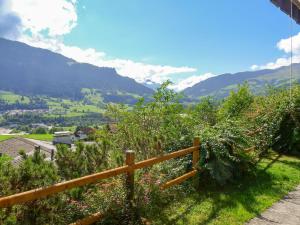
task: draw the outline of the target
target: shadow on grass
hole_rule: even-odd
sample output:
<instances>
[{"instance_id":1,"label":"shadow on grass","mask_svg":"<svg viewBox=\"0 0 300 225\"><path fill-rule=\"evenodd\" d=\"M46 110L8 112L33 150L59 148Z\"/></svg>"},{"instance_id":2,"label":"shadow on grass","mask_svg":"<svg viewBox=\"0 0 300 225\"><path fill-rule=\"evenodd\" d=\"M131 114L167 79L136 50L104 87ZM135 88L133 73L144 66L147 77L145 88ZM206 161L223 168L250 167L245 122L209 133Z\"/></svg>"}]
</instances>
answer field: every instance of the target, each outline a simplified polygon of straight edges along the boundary
<instances>
[{"instance_id":1,"label":"shadow on grass","mask_svg":"<svg viewBox=\"0 0 300 225\"><path fill-rule=\"evenodd\" d=\"M300 169L300 163L294 161L282 160L278 160L278 162L282 163L294 168L295 169Z\"/></svg>"},{"instance_id":2,"label":"shadow on grass","mask_svg":"<svg viewBox=\"0 0 300 225\"><path fill-rule=\"evenodd\" d=\"M238 183L227 185L224 187L205 187L205 185L199 190L191 195L193 200L192 203L188 204L183 212L176 214L176 209L174 217L170 219L170 214L162 210L158 210L155 215L159 224L164 224L168 225L180 223L183 224L189 224L189 217L194 208L195 207L201 205L201 202L209 200L212 208L207 211L207 213L199 212L203 214L203 220L196 222L200 225L206 225L213 221L222 214L222 211L236 208L240 205L249 213L257 217L261 212L261 208L257 206L261 204L262 200L260 198L261 195L272 197L275 199L279 196L284 195L286 190L283 190L280 185L276 185L276 181L268 171L272 165L276 162L284 163L285 164L296 169L300 169L300 163L295 161L289 161L283 159L279 160L282 156L281 154L269 160L273 160L263 168L259 168L255 169L254 173L241 179Z\"/></svg>"}]
</instances>

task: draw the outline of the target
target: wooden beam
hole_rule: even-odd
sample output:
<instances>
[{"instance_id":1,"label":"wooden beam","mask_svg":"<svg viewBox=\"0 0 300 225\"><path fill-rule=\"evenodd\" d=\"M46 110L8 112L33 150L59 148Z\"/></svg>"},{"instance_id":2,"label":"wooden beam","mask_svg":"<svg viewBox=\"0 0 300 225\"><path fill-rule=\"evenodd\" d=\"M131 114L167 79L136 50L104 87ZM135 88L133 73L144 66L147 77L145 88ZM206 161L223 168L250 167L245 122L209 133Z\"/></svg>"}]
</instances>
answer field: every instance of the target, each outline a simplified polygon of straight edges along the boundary
<instances>
[{"instance_id":1,"label":"wooden beam","mask_svg":"<svg viewBox=\"0 0 300 225\"><path fill-rule=\"evenodd\" d=\"M126 186L126 214L128 217L128 221L133 223L134 213L134 170L130 169L131 170L127 172L126 177L125 188ZM134 151L130 150L127 150L126 153L126 165L128 165L131 169L134 164L135 162L135 155Z\"/></svg>"},{"instance_id":2,"label":"wooden beam","mask_svg":"<svg viewBox=\"0 0 300 225\"><path fill-rule=\"evenodd\" d=\"M293 0L293 4L300 10L300 1L298 0Z\"/></svg>"},{"instance_id":3,"label":"wooden beam","mask_svg":"<svg viewBox=\"0 0 300 225\"><path fill-rule=\"evenodd\" d=\"M271 1L274 5L278 7L285 13L291 17L291 0L271 0ZM298 0L292 0L292 16L296 23L300 24L300 1Z\"/></svg>"},{"instance_id":4,"label":"wooden beam","mask_svg":"<svg viewBox=\"0 0 300 225\"><path fill-rule=\"evenodd\" d=\"M163 184L160 188L163 190L175 185L179 184L188 179L189 178L190 178L196 175L197 174L197 170L192 170L192 171L185 174L179 177L167 182L168 183Z\"/></svg>"},{"instance_id":5,"label":"wooden beam","mask_svg":"<svg viewBox=\"0 0 300 225\"><path fill-rule=\"evenodd\" d=\"M56 184L52 186L32 190L20 193L5 197L0 198L0 208L7 207L26 202L46 197L53 194L57 193L62 192L69 189L100 181L102 179L104 179L119 175L128 171L130 167L126 166L122 166L124 167L121 167L90 175L79 178L64 182Z\"/></svg>"},{"instance_id":6,"label":"wooden beam","mask_svg":"<svg viewBox=\"0 0 300 225\"><path fill-rule=\"evenodd\" d=\"M66 190L92 183L99 182L100 180L120 175L121 174L126 173L131 170L141 169L146 167L151 166L160 162L186 155L193 152L199 148L199 146L195 146L188 148L171 153L166 155L145 160L137 163L131 166L128 165L105 171L82 177L68 181L56 184L52 186L41 188L36 189L20 193L5 197L0 198L0 208L7 207L46 197L53 194L65 191Z\"/></svg>"},{"instance_id":7,"label":"wooden beam","mask_svg":"<svg viewBox=\"0 0 300 225\"><path fill-rule=\"evenodd\" d=\"M251 152L255 150L255 146L248 148L244 150L247 154L248 153Z\"/></svg>"},{"instance_id":8,"label":"wooden beam","mask_svg":"<svg viewBox=\"0 0 300 225\"><path fill-rule=\"evenodd\" d=\"M193 142L193 146L197 148L197 150L193 151L193 155L192 162L193 170L197 170L198 172L200 157L200 139L199 137L195 137ZM194 177L194 186L196 190L199 188L199 178L200 180L199 174Z\"/></svg>"},{"instance_id":9,"label":"wooden beam","mask_svg":"<svg viewBox=\"0 0 300 225\"><path fill-rule=\"evenodd\" d=\"M140 169L142 168L151 166L158 163L182 156L186 155L190 153L191 153L199 148L199 146L195 146L188 148L174 152L173 152L169 154L157 157L156 157L139 162L133 165L133 169Z\"/></svg>"},{"instance_id":10,"label":"wooden beam","mask_svg":"<svg viewBox=\"0 0 300 225\"><path fill-rule=\"evenodd\" d=\"M98 212L98 213L93 214L82 219L70 224L71 225L89 225L94 223L98 221L104 217L104 214L102 214Z\"/></svg>"}]
</instances>

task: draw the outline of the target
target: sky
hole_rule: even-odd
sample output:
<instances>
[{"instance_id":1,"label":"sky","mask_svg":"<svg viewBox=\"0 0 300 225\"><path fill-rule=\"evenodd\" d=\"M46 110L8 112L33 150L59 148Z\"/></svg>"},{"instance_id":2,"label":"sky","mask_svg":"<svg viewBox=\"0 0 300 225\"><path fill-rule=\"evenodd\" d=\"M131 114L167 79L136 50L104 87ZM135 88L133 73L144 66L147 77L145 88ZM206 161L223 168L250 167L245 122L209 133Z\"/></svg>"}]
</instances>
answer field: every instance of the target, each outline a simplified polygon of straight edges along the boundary
<instances>
[{"instance_id":1,"label":"sky","mask_svg":"<svg viewBox=\"0 0 300 225\"><path fill-rule=\"evenodd\" d=\"M225 73L233 73L243 71L265 69L273 69L290 64L290 38L293 38L294 62L300 62L300 26L293 23L292 31L289 17L282 12L267 0L220 0L216 1L196 0L31 0L0 0L0 37L23 42L36 47L46 48L81 62L87 62L98 66L111 67L115 68L120 75L130 77L141 83L161 83L170 79L173 83L172 88L179 91L191 86L208 78Z\"/></svg>"}]
</instances>

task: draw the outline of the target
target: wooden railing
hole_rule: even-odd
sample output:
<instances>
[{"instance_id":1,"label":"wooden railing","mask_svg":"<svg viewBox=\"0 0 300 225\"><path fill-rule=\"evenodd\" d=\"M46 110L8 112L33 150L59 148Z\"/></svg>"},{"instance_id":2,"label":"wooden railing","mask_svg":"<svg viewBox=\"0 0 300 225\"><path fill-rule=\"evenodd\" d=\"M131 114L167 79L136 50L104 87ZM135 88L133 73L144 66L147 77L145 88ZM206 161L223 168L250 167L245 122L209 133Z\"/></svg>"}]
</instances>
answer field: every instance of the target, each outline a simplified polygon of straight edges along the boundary
<instances>
[{"instance_id":1,"label":"wooden railing","mask_svg":"<svg viewBox=\"0 0 300 225\"><path fill-rule=\"evenodd\" d=\"M122 174L126 174L126 183L125 187L127 192L126 201L129 208L132 204L134 195L134 172L136 170L151 166L158 163L183 156L192 153L193 158L192 163L192 170L189 172L175 179L169 181L161 186L162 190L181 183L197 174L197 167L200 157L200 140L197 136L194 140L193 145L194 146L174 152L135 163L135 155L134 151L126 150L126 165L124 166L86 176L63 182L50 186L36 189L0 198L0 208L8 207L39 199L80 186L98 182L102 180ZM96 213L72 224L78 224L86 225L91 224L99 220L103 215L99 213ZM198 186L198 179L195 179L195 185Z\"/></svg>"}]
</instances>

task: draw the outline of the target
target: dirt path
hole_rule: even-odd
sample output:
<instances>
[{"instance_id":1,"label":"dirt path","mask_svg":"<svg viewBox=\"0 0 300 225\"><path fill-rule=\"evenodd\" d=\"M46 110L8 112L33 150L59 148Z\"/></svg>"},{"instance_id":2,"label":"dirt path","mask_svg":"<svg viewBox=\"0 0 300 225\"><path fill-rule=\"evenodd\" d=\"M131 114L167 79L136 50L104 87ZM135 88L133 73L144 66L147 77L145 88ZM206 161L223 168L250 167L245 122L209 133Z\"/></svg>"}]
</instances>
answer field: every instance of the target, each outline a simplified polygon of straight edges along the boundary
<instances>
[{"instance_id":1,"label":"dirt path","mask_svg":"<svg viewBox=\"0 0 300 225\"><path fill-rule=\"evenodd\" d=\"M295 190L291 192L281 200L268 209L259 216L249 221L246 225L296 225L300 225L300 186L298 186Z\"/></svg>"}]
</instances>

